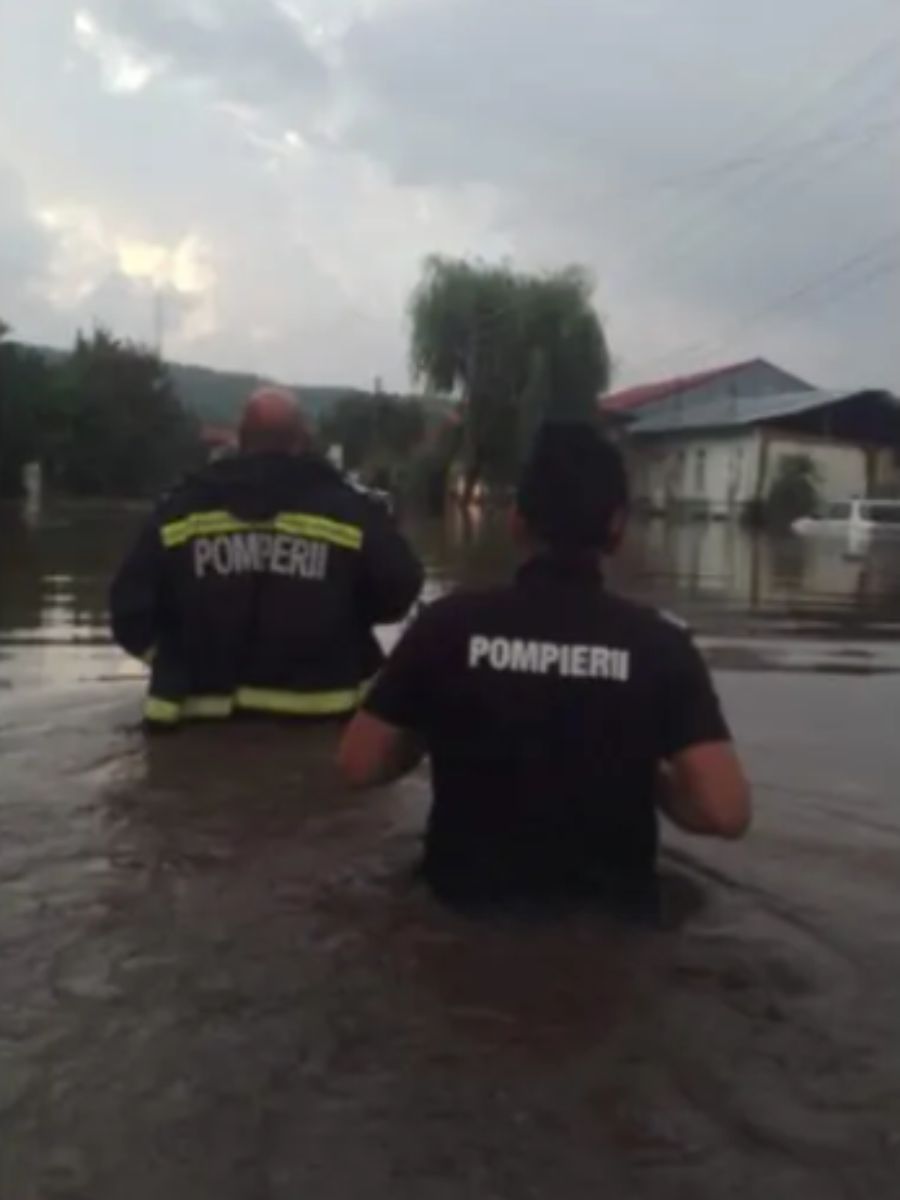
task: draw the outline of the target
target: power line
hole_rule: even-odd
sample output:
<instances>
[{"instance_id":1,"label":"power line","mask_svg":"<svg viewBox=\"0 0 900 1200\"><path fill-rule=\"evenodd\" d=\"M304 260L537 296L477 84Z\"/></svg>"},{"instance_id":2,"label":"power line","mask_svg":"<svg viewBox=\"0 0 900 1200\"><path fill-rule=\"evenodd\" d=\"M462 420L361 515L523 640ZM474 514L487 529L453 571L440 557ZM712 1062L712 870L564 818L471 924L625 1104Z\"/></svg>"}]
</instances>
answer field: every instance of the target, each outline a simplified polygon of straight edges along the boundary
<instances>
[{"instance_id":1,"label":"power line","mask_svg":"<svg viewBox=\"0 0 900 1200\"><path fill-rule=\"evenodd\" d=\"M879 239L864 250L789 292L771 301L737 321L733 330L716 339L682 346L649 360L649 364L659 363L690 354L718 349L729 344L776 313L793 306L796 302L815 292L889 251L896 244L900 249L900 228ZM860 284L886 273L892 273L900 268L900 264L879 263L872 270L840 291L835 298L857 290Z\"/></svg>"},{"instance_id":2,"label":"power line","mask_svg":"<svg viewBox=\"0 0 900 1200\"><path fill-rule=\"evenodd\" d=\"M764 166L774 161L796 156L806 150L815 150L848 143L853 144L865 138L867 144L881 133L888 133L900 127L900 117L873 122L855 130L839 134L824 135L788 145L766 156L744 156L726 160L712 166L654 181L651 186L661 189L677 188L707 179L734 174L749 167Z\"/></svg>"},{"instance_id":3,"label":"power line","mask_svg":"<svg viewBox=\"0 0 900 1200\"><path fill-rule=\"evenodd\" d=\"M158 286L154 291L153 302L154 348L159 358L163 358L164 350L165 324L165 300L162 292Z\"/></svg>"},{"instance_id":4,"label":"power line","mask_svg":"<svg viewBox=\"0 0 900 1200\"><path fill-rule=\"evenodd\" d=\"M823 296L813 302L813 307L818 308L844 299L848 296L866 289L882 277L887 278L900 272L900 260L879 264L842 288L829 295ZM734 341L734 337L725 342L718 345L726 345ZM778 308L790 307L785 303ZM755 324L762 323L758 320ZM740 333L745 332L742 328Z\"/></svg>"},{"instance_id":5,"label":"power line","mask_svg":"<svg viewBox=\"0 0 900 1200\"><path fill-rule=\"evenodd\" d=\"M715 239L710 235L724 231L734 223L734 217L764 196L770 201L789 186L793 195L806 189L824 170L833 169L836 163L865 150L877 139L879 130L870 126L870 132L858 142L845 143L835 154L828 154L829 147L825 142L825 157L819 161L814 171L803 173L807 165L801 158L774 164L745 186L739 180L736 188L731 188L718 198L719 213L704 224L695 223L693 228L687 228L683 239L674 241L668 250L650 260L644 269L650 270L684 261ZM868 99L863 107L864 112L884 101L880 92ZM734 200L729 207L721 207L729 199Z\"/></svg>"},{"instance_id":6,"label":"power line","mask_svg":"<svg viewBox=\"0 0 900 1200\"><path fill-rule=\"evenodd\" d=\"M745 159L771 143L780 131L791 126L798 116L802 116L811 109L815 111L822 102L853 83L860 76L867 77L883 59L895 63L895 55L900 43L900 35L894 35L880 42L824 86L808 96L762 134L745 145L743 152ZM674 244L683 250L685 236L692 233L710 201L719 208L733 196L746 195L778 173L777 167L763 173L762 178L749 185L742 179L737 181L737 186L727 187L717 196L715 190L704 194L694 212L685 219L673 221L653 239L649 247L649 261L644 260L647 268L668 260L666 249ZM634 261L639 264L642 258L640 252ZM703 227L703 232L709 234L709 225Z\"/></svg>"},{"instance_id":7,"label":"power line","mask_svg":"<svg viewBox=\"0 0 900 1200\"><path fill-rule=\"evenodd\" d=\"M776 311L793 303L861 265L894 239L884 239L826 273L749 315L740 325L739 332L756 325L768 316L771 310ZM881 133L897 124L896 118L871 122L865 129L857 130L852 140L833 126L822 135L808 141L807 145L814 154L819 148L842 147L836 155L832 155L818 166L833 169L840 160L869 146ZM724 200L729 194L736 194L738 211L762 189L775 183L779 175L795 175L798 161L802 167L802 158L766 170L755 182L755 187L741 189L741 184L722 193L720 200ZM890 38L843 73L830 85L825 94L832 94L835 88L855 78L865 64L871 66L882 59L900 42L897 36ZM709 348L710 342L700 342L684 346L655 357L651 362L666 361ZM704 242L695 235L693 244L676 246L673 256L667 256L672 263L690 256L691 248L696 252ZM801 174L792 184L794 194L804 191L815 178L815 173L804 178ZM863 103L866 110L879 100L883 86L874 96L870 95ZM718 228L728 221L730 212L726 212L714 226ZM732 160L732 164L723 164L732 171L740 160ZM706 225L704 232L708 242L710 227ZM884 272L880 266L872 275L877 276ZM760 213L755 224L765 218ZM857 290L854 282L850 290ZM853 108L860 110L858 102ZM782 185L789 181L783 178Z\"/></svg>"}]
</instances>

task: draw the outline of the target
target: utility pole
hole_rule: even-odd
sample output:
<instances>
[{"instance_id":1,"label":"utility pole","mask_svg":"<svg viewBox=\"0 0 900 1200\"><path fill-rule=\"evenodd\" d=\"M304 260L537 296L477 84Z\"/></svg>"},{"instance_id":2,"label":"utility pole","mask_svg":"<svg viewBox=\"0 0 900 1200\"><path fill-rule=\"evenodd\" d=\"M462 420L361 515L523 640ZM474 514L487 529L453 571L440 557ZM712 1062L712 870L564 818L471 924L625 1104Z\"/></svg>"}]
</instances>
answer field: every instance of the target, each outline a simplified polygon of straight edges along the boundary
<instances>
[{"instance_id":1,"label":"utility pole","mask_svg":"<svg viewBox=\"0 0 900 1200\"><path fill-rule=\"evenodd\" d=\"M162 361L164 353L164 297L158 286L154 292L153 316L154 330L154 347L158 356Z\"/></svg>"}]
</instances>

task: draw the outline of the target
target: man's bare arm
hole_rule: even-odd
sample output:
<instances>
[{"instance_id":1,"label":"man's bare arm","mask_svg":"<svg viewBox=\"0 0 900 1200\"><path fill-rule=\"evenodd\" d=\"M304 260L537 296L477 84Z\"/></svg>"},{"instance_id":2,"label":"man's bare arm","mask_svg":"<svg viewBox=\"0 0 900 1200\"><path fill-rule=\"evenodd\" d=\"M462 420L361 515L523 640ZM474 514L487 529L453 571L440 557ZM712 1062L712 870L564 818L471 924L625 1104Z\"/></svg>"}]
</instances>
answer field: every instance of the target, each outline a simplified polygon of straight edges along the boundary
<instances>
[{"instance_id":1,"label":"man's bare arm","mask_svg":"<svg viewBox=\"0 0 900 1200\"><path fill-rule=\"evenodd\" d=\"M658 804L660 809L672 822L685 831L701 835L738 839L746 833L751 823L752 811L750 791L739 759L731 743L722 741L696 745L678 753L661 771Z\"/></svg>"},{"instance_id":2,"label":"man's bare arm","mask_svg":"<svg viewBox=\"0 0 900 1200\"><path fill-rule=\"evenodd\" d=\"M346 782L356 788L369 788L387 785L414 770L424 756L424 748L410 732L389 724L367 712L361 710L346 728L338 753L338 766Z\"/></svg>"}]
</instances>

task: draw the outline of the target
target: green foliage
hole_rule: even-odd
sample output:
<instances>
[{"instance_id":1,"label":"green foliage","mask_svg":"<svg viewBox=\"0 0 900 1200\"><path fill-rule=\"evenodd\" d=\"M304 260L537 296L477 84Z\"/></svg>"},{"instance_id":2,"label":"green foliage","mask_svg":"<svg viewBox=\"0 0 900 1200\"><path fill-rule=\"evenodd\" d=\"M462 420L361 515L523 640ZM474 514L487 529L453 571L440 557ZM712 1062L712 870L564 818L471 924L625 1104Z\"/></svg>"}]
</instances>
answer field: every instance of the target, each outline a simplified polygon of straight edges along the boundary
<instances>
[{"instance_id":1,"label":"green foliage","mask_svg":"<svg viewBox=\"0 0 900 1200\"><path fill-rule=\"evenodd\" d=\"M168 368L176 391L185 407L205 424L229 426L236 423L242 408L251 393L267 381L251 374L223 371L193 365L169 364ZM364 396L363 392L340 387L292 386L308 415L315 421L320 420L341 400L349 395Z\"/></svg>"},{"instance_id":2,"label":"green foliage","mask_svg":"<svg viewBox=\"0 0 900 1200\"><path fill-rule=\"evenodd\" d=\"M84 496L139 496L152 494L201 458L197 424L180 405L165 367L151 351L117 340L103 330L88 338L79 335L71 356L53 358L6 344L0 346L0 416L3 422L0 444L0 483L9 493L16 490L23 462L36 457L42 462L48 482L63 490Z\"/></svg>"},{"instance_id":3,"label":"green foliage","mask_svg":"<svg viewBox=\"0 0 900 1200\"><path fill-rule=\"evenodd\" d=\"M480 479L500 485L513 479L537 429L544 420L596 420L596 399L609 383L610 360L604 334L591 302L592 286L586 274L575 267L544 276L528 276L507 268L435 257L428 260L411 302L412 331L411 352L413 371L436 391L461 395L465 412L462 454L470 488Z\"/></svg>"},{"instance_id":4,"label":"green foliage","mask_svg":"<svg viewBox=\"0 0 900 1200\"><path fill-rule=\"evenodd\" d=\"M320 438L326 447L337 444L343 448L345 466L348 470L361 471L373 478L393 477L407 462L422 441L426 431L426 415L421 403L413 399L383 395L370 396L348 392L322 419L319 426Z\"/></svg>"},{"instance_id":5,"label":"green foliage","mask_svg":"<svg viewBox=\"0 0 900 1200\"><path fill-rule=\"evenodd\" d=\"M819 473L814 461L809 455L797 454L781 456L777 474L766 498L765 511L766 524L779 528L787 528L795 520L814 512L819 502Z\"/></svg>"},{"instance_id":6,"label":"green foliage","mask_svg":"<svg viewBox=\"0 0 900 1200\"><path fill-rule=\"evenodd\" d=\"M50 384L50 373L41 355L6 339L8 328L0 321L0 497L15 497L21 493L22 467L38 454L37 408L45 400Z\"/></svg>"},{"instance_id":7,"label":"green foliage","mask_svg":"<svg viewBox=\"0 0 900 1200\"><path fill-rule=\"evenodd\" d=\"M541 347L536 347L533 351L526 384L521 399L518 420L518 460L523 463L527 457L535 436L551 409L551 387L547 351Z\"/></svg>"},{"instance_id":8,"label":"green foliage","mask_svg":"<svg viewBox=\"0 0 900 1200\"><path fill-rule=\"evenodd\" d=\"M61 441L56 447L52 470L61 486L75 494L124 496L151 494L182 472L196 454L197 430L177 399L170 376L159 358L147 349L117 340L101 329L90 340L79 335L74 351L62 372L54 401L61 426Z\"/></svg>"},{"instance_id":9,"label":"green foliage","mask_svg":"<svg viewBox=\"0 0 900 1200\"><path fill-rule=\"evenodd\" d=\"M452 414L433 430L411 460L407 480L406 493L415 504L429 513L436 516L442 512L448 490L450 470L454 461L461 453L463 432L461 423Z\"/></svg>"}]
</instances>

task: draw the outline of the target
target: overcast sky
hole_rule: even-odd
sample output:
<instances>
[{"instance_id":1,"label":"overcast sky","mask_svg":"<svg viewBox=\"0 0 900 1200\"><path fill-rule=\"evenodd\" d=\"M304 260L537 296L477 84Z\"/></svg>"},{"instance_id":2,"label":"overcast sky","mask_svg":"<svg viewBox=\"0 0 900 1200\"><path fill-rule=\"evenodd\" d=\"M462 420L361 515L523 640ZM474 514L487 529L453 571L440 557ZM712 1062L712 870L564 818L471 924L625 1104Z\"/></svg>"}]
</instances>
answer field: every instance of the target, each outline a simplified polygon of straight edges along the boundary
<instances>
[{"instance_id":1,"label":"overcast sky","mask_svg":"<svg viewBox=\"0 0 900 1200\"><path fill-rule=\"evenodd\" d=\"M467 0L0 0L0 315L24 338L68 345L78 324L106 323L120 334L149 341L154 335L154 293L161 295L166 352L172 357L300 381L406 384L407 297L428 252L507 259L530 269L580 262L591 269L622 383L653 378L761 354L824 385L900 385L900 3L896 0Z\"/></svg>"}]
</instances>

